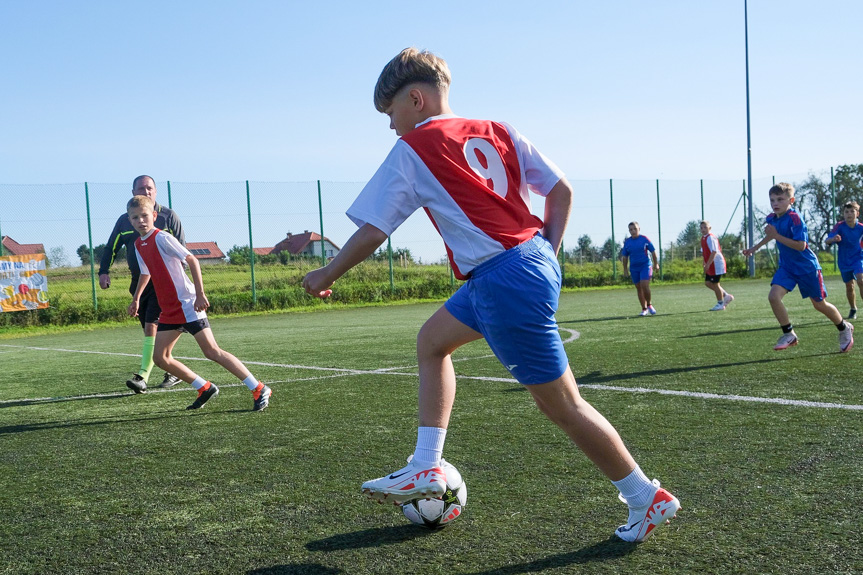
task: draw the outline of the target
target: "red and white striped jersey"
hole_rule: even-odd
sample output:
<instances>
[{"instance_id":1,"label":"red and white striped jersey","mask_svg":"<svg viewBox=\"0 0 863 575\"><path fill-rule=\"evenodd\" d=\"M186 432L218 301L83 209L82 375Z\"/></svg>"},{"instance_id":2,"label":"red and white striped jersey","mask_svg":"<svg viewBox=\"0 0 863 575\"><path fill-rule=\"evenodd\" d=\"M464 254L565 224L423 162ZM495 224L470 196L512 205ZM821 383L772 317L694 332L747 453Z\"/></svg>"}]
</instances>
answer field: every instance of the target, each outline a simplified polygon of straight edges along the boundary
<instances>
[{"instance_id":1,"label":"red and white striped jersey","mask_svg":"<svg viewBox=\"0 0 863 575\"><path fill-rule=\"evenodd\" d=\"M475 266L531 238L544 226L542 220L530 212L529 191L545 197L563 176L563 172L511 126L498 122L465 119L450 114L430 118L399 139L383 163L347 211L348 217L358 225L371 224L389 235L421 206L443 238L455 276L464 280Z\"/></svg>"},{"instance_id":2,"label":"red and white striped jersey","mask_svg":"<svg viewBox=\"0 0 863 575\"><path fill-rule=\"evenodd\" d=\"M701 244L704 262L707 262L711 253L715 252L716 254L714 259L710 266L704 271L708 275L723 275L727 272L725 259L722 253L720 244L714 233L709 233L701 237Z\"/></svg>"},{"instance_id":3,"label":"red and white striped jersey","mask_svg":"<svg viewBox=\"0 0 863 575\"><path fill-rule=\"evenodd\" d=\"M194 285L185 272L184 261L191 253L172 236L155 228L151 233L137 239L134 243L141 274L150 275L161 311L159 322L167 324L183 324L206 318L206 312L195 312L194 305L196 296Z\"/></svg>"}]
</instances>

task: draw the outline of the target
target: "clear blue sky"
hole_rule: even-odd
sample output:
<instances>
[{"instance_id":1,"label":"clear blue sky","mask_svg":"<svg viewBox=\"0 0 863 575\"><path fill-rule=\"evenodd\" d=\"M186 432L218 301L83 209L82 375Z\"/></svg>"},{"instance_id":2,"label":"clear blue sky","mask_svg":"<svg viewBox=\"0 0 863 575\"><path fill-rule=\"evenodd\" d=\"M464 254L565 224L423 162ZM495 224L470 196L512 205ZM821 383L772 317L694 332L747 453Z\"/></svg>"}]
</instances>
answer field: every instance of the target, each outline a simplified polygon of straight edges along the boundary
<instances>
[{"instance_id":1,"label":"clear blue sky","mask_svg":"<svg viewBox=\"0 0 863 575\"><path fill-rule=\"evenodd\" d=\"M562 168L571 180L740 179L747 177L743 0L583 0L392 2L199 1L63 1L17 2L2 0L0 14L0 184L126 182L141 172L178 182L368 180L395 141L386 117L373 110L372 89L382 66L401 49L412 44L446 57L453 75L451 106L459 115L504 120L514 125ZM801 173L863 161L863 3L858 0L752 0L749 4L749 44L753 177Z\"/></svg>"}]
</instances>

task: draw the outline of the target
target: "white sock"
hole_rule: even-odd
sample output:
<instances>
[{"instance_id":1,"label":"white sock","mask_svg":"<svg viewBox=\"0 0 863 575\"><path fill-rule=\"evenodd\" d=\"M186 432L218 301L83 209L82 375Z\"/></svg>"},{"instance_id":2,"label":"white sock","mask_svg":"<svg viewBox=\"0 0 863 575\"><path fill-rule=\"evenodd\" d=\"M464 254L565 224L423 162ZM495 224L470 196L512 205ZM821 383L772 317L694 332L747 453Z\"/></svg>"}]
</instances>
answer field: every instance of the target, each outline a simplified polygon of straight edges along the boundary
<instances>
[{"instance_id":1,"label":"white sock","mask_svg":"<svg viewBox=\"0 0 863 575\"><path fill-rule=\"evenodd\" d=\"M626 500L629 507L636 508L646 506L650 504L655 493L656 489L653 484L642 471L638 465L628 476L620 480L612 482Z\"/></svg>"},{"instance_id":2,"label":"white sock","mask_svg":"<svg viewBox=\"0 0 863 575\"><path fill-rule=\"evenodd\" d=\"M414 453L413 462L423 467L431 467L439 465L441 460L444 443L447 430L445 428L429 427L419 427L416 448Z\"/></svg>"},{"instance_id":3,"label":"white sock","mask_svg":"<svg viewBox=\"0 0 863 575\"><path fill-rule=\"evenodd\" d=\"M249 377L245 378L243 382L249 390L254 391L260 383L254 376L250 374Z\"/></svg>"},{"instance_id":4,"label":"white sock","mask_svg":"<svg viewBox=\"0 0 863 575\"><path fill-rule=\"evenodd\" d=\"M198 390L205 386L207 382L202 378L200 376L196 376L194 380L191 384L194 388L194 389Z\"/></svg>"}]
</instances>

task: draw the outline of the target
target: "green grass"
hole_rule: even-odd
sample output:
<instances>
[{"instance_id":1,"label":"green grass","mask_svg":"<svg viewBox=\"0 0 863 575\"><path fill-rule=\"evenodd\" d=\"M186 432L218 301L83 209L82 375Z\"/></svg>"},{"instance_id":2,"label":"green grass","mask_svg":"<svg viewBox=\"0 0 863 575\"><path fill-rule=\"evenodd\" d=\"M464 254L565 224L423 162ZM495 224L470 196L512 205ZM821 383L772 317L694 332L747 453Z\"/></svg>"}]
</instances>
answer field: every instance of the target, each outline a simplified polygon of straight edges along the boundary
<instances>
[{"instance_id":1,"label":"green grass","mask_svg":"<svg viewBox=\"0 0 863 575\"><path fill-rule=\"evenodd\" d=\"M470 489L465 515L448 528L432 533L408 523L397 509L368 502L359 493L360 482L398 468L414 448L416 420L415 334L437 303L213 319L213 330L220 345L242 359L275 390L269 410L252 414L249 393L211 361L186 362L223 389L201 412L185 412L195 393L188 387L133 396L122 383L137 366L140 348L141 330L133 325L0 340L0 574L219 573L268 574L460 573L477 574L568 573L647 573L786 574L859 573L863 568L859 522L863 498L863 410L745 401L733 397L777 398L851 406L863 406L860 372L861 343L848 354L838 354L836 329L795 292L786 298L801 344L782 353L771 350L780 333L766 301L766 281L728 281L736 299L726 312L711 313L712 293L699 284L655 287L656 317L640 318L634 288L564 293L558 315L559 325L580 335L566 346L583 393L618 429L647 474L660 479L683 503L678 519L641 546L617 542L611 534L627 515L612 486L533 405L528 394L513 382L480 379L509 377L480 341L456 352L460 383L444 456L460 469ZM179 342L176 356L202 357L190 336ZM847 312L842 285L830 278L831 300Z\"/></svg>"}]
</instances>

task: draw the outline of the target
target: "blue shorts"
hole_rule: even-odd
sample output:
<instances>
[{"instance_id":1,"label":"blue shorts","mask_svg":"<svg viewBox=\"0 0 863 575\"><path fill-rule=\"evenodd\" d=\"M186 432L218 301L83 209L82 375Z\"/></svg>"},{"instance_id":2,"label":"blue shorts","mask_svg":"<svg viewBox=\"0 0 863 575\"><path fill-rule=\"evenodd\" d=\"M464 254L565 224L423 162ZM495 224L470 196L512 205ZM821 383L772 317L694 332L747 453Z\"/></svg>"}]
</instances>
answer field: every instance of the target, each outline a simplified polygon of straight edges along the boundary
<instances>
[{"instance_id":1,"label":"blue shorts","mask_svg":"<svg viewBox=\"0 0 863 575\"><path fill-rule=\"evenodd\" d=\"M633 284L638 284L640 281L652 279L653 273L653 268L651 264L647 264L649 265L637 268L630 268L630 273L632 280Z\"/></svg>"},{"instance_id":2,"label":"blue shorts","mask_svg":"<svg viewBox=\"0 0 863 575\"><path fill-rule=\"evenodd\" d=\"M840 270L842 280L845 284L854 280L858 274L863 274L863 263L859 264L854 268L847 270Z\"/></svg>"},{"instance_id":3,"label":"blue shorts","mask_svg":"<svg viewBox=\"0 0 863 575\"><path fill-rule=\"evenodd\" d=\"M494 354L519 383L527 385L547 383L561 377L568 367L568 361L554 315L558 308L561 280L559 264L551 246L541 235L535 237L498 255L474 268L469 278L445 304L446 309L458 320L483 335Z\"/></svg>"},{"instance_id":4,"label":"blue shorts","mask_svg":"<svg viewBox=\"0 0 863 575\"><path fill-rule=\"evenodd\" d=\"M821 270L817 270L803 274L793 274L780 267L775 273L770 285L778 285L789 291L793 291L795 286L799 286L800 291L802 298L809 298L815 301L821 301L825 299L827 295L826 287L825 287Z\"/></svg>"}]
</instances>

